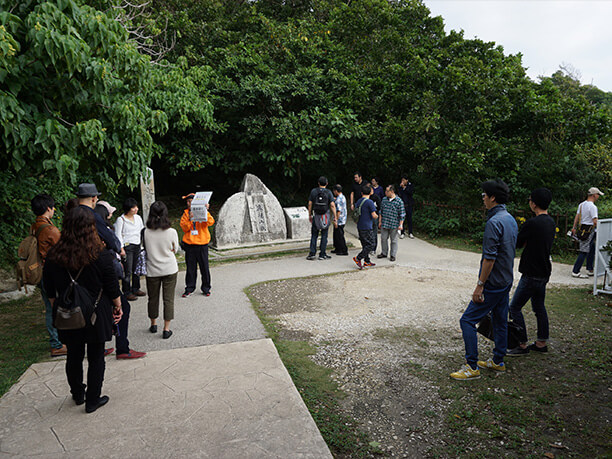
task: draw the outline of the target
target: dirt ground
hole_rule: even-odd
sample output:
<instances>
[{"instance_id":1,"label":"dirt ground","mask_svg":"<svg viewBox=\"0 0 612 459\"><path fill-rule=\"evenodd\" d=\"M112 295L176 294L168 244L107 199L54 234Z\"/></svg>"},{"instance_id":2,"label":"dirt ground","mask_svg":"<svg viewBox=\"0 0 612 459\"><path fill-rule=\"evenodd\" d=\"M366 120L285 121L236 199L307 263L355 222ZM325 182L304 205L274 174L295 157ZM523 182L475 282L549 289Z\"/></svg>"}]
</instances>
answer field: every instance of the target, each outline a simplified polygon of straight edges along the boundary
<instances>
[{"instance_id":1,"label":"dirt ground","mask_svg":"<svg viewBox=\"0 0 612 459\"><path fill-rule=\"evenodd\" d=\"M379 443L387 457L420 457L437 444L447 402L441 399L435 384L424 385L417 373L422 369L435 369L447 373L457 369L439 365L439 355L454 355L458 369L463 362L463 343L458 324L459 317L469 302L475 275L427 269L411 269L403 267L390 267L351 273L297 280L293 279L258 285L251 290L260 303L264 314L277 318L282 328L281 337L285 339L307 339L319 346L315 362L334 369L334 377L347 396L343 401L343 408L361 424L372 440ZM487 343L481 350L481 356L487 355L491 346Z\"/></svg>"}]
</instances>

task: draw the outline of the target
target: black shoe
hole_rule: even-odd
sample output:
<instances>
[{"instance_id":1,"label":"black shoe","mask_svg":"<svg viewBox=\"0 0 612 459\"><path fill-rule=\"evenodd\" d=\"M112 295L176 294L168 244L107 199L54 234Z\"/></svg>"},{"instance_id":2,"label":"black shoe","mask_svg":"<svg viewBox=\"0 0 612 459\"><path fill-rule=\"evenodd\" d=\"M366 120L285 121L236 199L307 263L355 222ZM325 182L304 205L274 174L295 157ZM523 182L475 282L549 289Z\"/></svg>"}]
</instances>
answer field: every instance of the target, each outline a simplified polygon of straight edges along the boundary
<instances>
[{"instance_id":1,"label":"black shoe","mask_svg":"<svg viewBox=\"0 0 612 459\"><path fill-rule=\"evenodd\" d=\"M315 255L308 255L306 259L309 260L315 260Z\"/></svg>"},{"instance_id":2,"label":"black shoe","mask_svg":"<svg viewBox=\"0 0 612 459\"><path fill-rule=\"evenodd\" d=\"M336 253L337 256L347 256L349 255L348 252L346 253Z\"/></svg>"},{"instance_id":3,"label":"black shoe","mask_svg":"<svg viewBox=\"0 0 612 459\"><path fill-rule=\"evenodd\" d=\"M162 338L165 339L167 339L171 337L173 333L171 330L163 330Z\"/></svg>"},{"instance_id":4,"label":"black shoe","mask_svg":"<svg viewBox=\"0 0 612 459\"><path fill-rule=\"evenodd\" d=\"M377 257L378 259L382 259L387 257L387 255L380 253L382 254L378 254Z\"/></svg>"},{"instance_id":5,"label":"black shoe","mask_svg":"<svg viewBox=\"0 0 612 459\"><path fill-rule=\"evenodd\" d=\"M157 325L151 325L149 329L150 332L153 333L157 333L158 329L157 330Z\"/></svg>"},{"instance_id":6,"label":"black shoe","mask_svg":"<svg viewBox=\"0 0 612 459\"><path fill-rule=\"evenodd\" d=\"M535 343L531 344L526 348L530 351L533 351L541 353L545 353L549 351L548 350L547 346L542 347L538 347Z\"/></svg>"},{"instance_id":7,"label":"black shoe","mask_svg":"<svg viewBox=\"0 0 612 459\"><path fill-rule=\"evenodd\" d=\"M392 262L396 261L396 258L393 256L392 256L388 259Z\"/></svg>"},{"instance_id":8,"label":"black shoe","mask_svg":"<svg viewBox=\"0 0 612 459\"><path fill-rule=\"evenodd\" d=\"M529 354L529 348L522 348L519 346L516 347L511 349L507 349L507 356L521 356Z\"/></svg>"},{"instance_id":9,"label":"black shoe","mask_svg":"<svg viewBox=\"0 0 612 459\"><path fill-rule=\"evenodd\" d=\"M318 259L320 260L324 260L331 259L332 257L326 254L323 254L319 255Z\"/></svg>"},{"instance_id":10,"label":"black shoe","mask_svg":"<svg viewBox=\"0 0 612 459\"><path fill-rule=\"evenodd\" d=\"M85 393L77 395L73 393L72 398L77 406L81 405L85 403Z\"/></svg>"},{"instance_id":11,"label":"black shoe","mask_svg":"<svg viewBox=\"0 0 612 459\"><path fill-rule=\"evenodd\" d=\"M107 396L101 396L95 404L91 405L86 405L85 409L86 413L91 413L95 411L99 408L105 405L109 401L109 397Z\"/></svg>"},{"instance_id":12,"label":"black shoe","mask_svg":"<svg viewBox=\"0 0 612 459\"><path fill-rule=\"evenodd\" d=\"M335 254L337 254L337 251L334 249L335 250L331 250L330 253Z\"/></svg>"}]
</instances>

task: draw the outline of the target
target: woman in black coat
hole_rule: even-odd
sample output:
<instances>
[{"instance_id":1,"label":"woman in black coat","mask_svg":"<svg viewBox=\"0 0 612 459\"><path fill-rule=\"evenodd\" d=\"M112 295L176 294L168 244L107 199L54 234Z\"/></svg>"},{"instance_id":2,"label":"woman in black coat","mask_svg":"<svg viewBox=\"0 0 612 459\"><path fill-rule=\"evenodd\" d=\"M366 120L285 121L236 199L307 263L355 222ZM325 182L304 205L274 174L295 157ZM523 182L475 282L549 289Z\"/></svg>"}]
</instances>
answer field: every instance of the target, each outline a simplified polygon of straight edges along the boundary
<instances>
[{"instance_id":1,"label":"woman in black coat","mask_svg":"<svg viewBox=\"0 0 612 459\"><path fill-rule=\"evenodd\" d=\"M94 299L102 292L96 311L96 322L82 329L72 330L58 330L59 338L67 347L66 373L72 396L77 405L86 403L86 412L91 413L108 402L109 398L101 395L105 367L104 356L104 343L112 338L112 325L118 322L122 315L119 284L113 265L113 254L106 249L97 232L93 213L81 207L76 207L67 212L64 219L60 240L49 252L43 270L43 281L51 303L65 292L70 284L70 275L74 279L78 275L77 283L86 288ZM83 382L83 361L86 346L88 362L87 387ZM54 317L58 308L54 305Z\"/></svg>"}]
</instances>

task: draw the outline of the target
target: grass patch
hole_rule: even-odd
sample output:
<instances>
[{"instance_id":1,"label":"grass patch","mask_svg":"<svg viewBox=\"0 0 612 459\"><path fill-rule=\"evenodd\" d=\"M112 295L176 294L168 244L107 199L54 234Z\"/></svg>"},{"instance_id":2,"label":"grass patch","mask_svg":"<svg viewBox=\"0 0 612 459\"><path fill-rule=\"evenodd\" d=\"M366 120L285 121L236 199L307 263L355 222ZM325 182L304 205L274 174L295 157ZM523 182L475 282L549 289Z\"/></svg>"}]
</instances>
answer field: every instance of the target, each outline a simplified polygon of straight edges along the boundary
<instances>
[{"instance_id":1,"label":"grass patch","mask_svg":"<svg viewBox=\"0 0 612 459\"><path fill-rule=\"evenodd\" d=\"M29 366L44 359L49 357L49 340L45 325L44 304L39 294L35 294L29 297L0 304L0 323L2 323L2 333L0 333L0 397L14 385Z\"/></svg>"},{"instance_id":2,"label":"grass patch","mask_svg":"<svg viewBox=\"0 0 612 459\"><path fill-rule=\"evenodd\" d=\"M355 420L343 413L340 404L343 394L331 377L332 370L314 363L310 357L316 353L316 347L306 341L283 340L279 336L279 326L277 321L264 313L260 304L250 292L250 288L246 288L245 292L252 304L254 309L265 328L268 335L273 341L285 366L333 455L338 458L351 457L370 457L381 453L376 442L370 442L366 434L360 430Z\"/></svg>"},{"instance_id":3,"label":"grass patch","mask_svg":"<svg viewBox=\"0 0 612 459\"><path fill-rule=\"evenodd\" d=\"M505 375L483 370L481 380L461 382L450 380L448 373L461 365L460 356L438 356L439 366L424 373L424 382L434 380L439 388L439 397L451 403L445 418L446 445L431 452L435 456L497 457L511 455L515 457L541 457L548 452L558 457L603 457L610 453L612 433L608 419L612 408L609 397L611 332L612 315L609 297L595 297L585 289L553 288L547 292L547 306L551 323L552 351L545 355L531 355L506 359L508 370ZM533 314L529 314L528 330L532 338L535 333ZM480 349L481 357L487 358L489 349Z\"/></svg>"},{"instance_id":4,"label":"grass patch","mask_svg":"<svg viewBox=\"0 0 612 459\"><path fill-rule=\"evenodd\" d=\"M482 239L476 239L467 235L462 236L452 235L433 237L431 237L427 234L419 232L414 232L419 238L439 247L444 248L478 253L482 253ZM573 265L577 256L577 252L573 250L552 254L553 262ZM518 249L516 253L517 259L521 257L522 249Z\"/></svg>"}]
</instances>

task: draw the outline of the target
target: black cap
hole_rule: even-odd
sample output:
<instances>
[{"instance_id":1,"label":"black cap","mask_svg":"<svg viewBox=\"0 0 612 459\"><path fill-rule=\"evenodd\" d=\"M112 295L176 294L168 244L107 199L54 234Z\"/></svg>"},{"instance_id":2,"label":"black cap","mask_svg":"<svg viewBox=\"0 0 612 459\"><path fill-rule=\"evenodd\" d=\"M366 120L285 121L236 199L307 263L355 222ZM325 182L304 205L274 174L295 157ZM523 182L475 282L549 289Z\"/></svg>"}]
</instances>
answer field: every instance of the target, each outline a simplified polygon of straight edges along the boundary
<instances>
[{"instance_id":1,"label":"black cap","mask_svg":"<svg viewBox=\"0 0 612 459\"><path fill-rule=\"evenodd\" d=\"M100 196L101 194L97 189L95 184L91 183L81 183L78 187L76 194L76 196L80 198L85 197L87 197Z\"/></svg>"}]
</instances>

